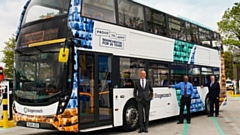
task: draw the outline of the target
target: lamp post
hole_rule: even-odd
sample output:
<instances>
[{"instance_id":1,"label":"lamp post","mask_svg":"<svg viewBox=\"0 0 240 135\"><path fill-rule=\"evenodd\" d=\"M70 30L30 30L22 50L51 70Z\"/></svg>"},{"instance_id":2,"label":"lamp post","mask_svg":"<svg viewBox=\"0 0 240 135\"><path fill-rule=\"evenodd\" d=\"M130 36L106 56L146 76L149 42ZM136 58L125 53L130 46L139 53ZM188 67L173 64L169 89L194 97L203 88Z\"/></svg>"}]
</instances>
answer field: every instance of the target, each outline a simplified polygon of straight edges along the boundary
<instances>
[{"instance_id":1,"label":"lamp post","mask_svg":"<svg viewBox=\"0 0 240 135\"><path fill-rule=\"evenodd\" d=\"M236 71L236 80L235 85L236 87L234 89L235 95L237 91L237 88L239 88L238 85L239 84L238 81L238 68L236 60L234 60L233 63L235 67Z\"/></svg>"}]
</instances>

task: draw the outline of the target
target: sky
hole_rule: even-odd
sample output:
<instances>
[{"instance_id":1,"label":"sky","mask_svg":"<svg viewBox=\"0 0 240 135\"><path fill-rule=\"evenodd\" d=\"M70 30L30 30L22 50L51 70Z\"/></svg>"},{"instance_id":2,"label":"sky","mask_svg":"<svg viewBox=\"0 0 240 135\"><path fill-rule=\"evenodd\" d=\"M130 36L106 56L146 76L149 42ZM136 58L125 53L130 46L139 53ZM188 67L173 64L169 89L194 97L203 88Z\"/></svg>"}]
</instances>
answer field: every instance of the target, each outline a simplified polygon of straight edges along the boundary
<instances>
[{"instance_id":1,"label":"sky","mask_svg":"<svg viewBox=\"0 0 240 135\"><path fill-rule=\"evenodd\" d=\"M134 1L139 2L150 7L154 7L154 8L166 13L176 16L181 16L189 19L211 28L216 31L218 30L217 24L221 19L224 12L227 8L231 8L237 0L182 0L136 0ZM24 5L27 0L0 0L0 51L4 50L3 49L5 45L4 42L8 41L9 38L16 32L19 22L20 15ZM0 60L3 56L2 52L0 52ZM4 66L4 64L0 62L0 66Z\"/></svg>"},{"instance_id":2,"label":"sky","mask_svg":"<svg viewBox=\"0 0 240 135\"><path fill-rule=\"evenodd\" d=\"M27 0L0 0L0 51L2 51L3 50L5 46L4 42L8 41L12 34L15 34L16 31L19 23L20 14L21 14L23 7L26 1ZM4 56L2 52L0 52L0 60L1 60L3 56ZM3 65L5 64L0 62L0 66L5 66Z\"/></svg>"}]
</instances>

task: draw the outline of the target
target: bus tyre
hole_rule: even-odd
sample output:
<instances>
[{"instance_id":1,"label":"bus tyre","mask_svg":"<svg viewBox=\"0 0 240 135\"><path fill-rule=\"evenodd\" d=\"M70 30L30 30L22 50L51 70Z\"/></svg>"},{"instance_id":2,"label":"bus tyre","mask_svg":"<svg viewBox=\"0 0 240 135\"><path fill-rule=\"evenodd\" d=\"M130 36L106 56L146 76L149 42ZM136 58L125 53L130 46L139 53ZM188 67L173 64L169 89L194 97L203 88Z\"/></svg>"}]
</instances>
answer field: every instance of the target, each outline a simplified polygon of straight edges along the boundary
<instances>
[{"instance_id":1,"label":"bus tyre","mask_svg":"<svg viewBox=\"0 0 240 135\"><path fill-rule=\"evenodd\" d=\"M209 114L210 110L210 102L208 94L205 100L205 113L208 114Z\"/></svg>"},{"instance_id":2,"label":"bus tyre","mask_svg":"<svg viewBox=\"0 0 240 135\"><path fill-rule=\"evenodd\" d=\"M137 104L136 102L132 100L133 101L128 102L125 106L123 112L123 125L122 129L125 131L133 131L137 129L138 125L138 115Z\"/></svg>"}]
</instances>

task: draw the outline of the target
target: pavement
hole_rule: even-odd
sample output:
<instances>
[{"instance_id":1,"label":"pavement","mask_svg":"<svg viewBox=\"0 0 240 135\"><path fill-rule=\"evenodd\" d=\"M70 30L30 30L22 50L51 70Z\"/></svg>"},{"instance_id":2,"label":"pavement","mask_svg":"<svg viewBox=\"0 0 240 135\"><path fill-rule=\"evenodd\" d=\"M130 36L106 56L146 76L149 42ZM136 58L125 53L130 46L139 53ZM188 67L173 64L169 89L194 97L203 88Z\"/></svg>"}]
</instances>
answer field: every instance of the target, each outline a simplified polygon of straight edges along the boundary
<instances>
[{"instance_id":1,"label":"pavement","mask_svg":"<svg viewBox=\"0 0 240 135\"><path fill-rule=\"evenodd\" d=\"M220 112L219 117L207 117L207 115L200 113L193 114L192 117L191 124L183 123L185 124L177 124L178 117L173 117L159 120L150 122L149 130L148 134L155 135L160 135L158 134L165 135L240 135L240 97L228 97L228 102L227 106L223 107ZM68 133L48 130L36 129L21 127L13 127L15 128L4 129L0 128L0 134L19 135L62 135L66 134L71 135L99 135L139 135L138 130L131 132L124 132L118 129L119 128L108 129L97 131L85 133Z\"/></svg>"}]
</instances>

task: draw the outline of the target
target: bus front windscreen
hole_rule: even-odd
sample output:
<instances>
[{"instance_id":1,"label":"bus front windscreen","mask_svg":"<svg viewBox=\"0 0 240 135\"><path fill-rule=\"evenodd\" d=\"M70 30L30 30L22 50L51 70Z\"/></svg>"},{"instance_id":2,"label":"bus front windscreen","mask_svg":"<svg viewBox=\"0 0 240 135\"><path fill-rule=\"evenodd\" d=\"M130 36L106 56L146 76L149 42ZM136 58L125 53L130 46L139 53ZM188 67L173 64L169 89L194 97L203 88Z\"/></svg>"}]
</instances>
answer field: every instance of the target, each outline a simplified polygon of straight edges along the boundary
<instances>
[{"instance_id":1,"label":"bus front windscreen","mask_svg":"<svg viewBox=\"0 0 240 135\"><path fill-rule=\"evenodd\" d=\"M39 20L44 19L50 18L61 15L67 14L70 2L70 0L31 0L31 1L28 7L25 15L24 18L23 24Z\"/></svg>"},{"instance_id":2,"label":"bus front windscreen","mask_svg":"<svg viewBox=\"0 0 240 135\"><path fill-rule=\"evenodd\" d=\"M16 65L16 69L15 74L16 82L15 99L24 104L48 104L56 101L59 97L59 95L63 86L64 70L64 64L58 62L58 52L44 52L46 53L28 54L16 54L15 57Z\"/></svg>"}]
</instances>

